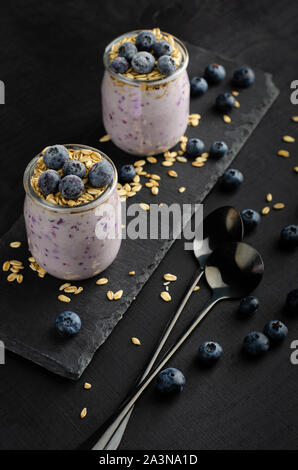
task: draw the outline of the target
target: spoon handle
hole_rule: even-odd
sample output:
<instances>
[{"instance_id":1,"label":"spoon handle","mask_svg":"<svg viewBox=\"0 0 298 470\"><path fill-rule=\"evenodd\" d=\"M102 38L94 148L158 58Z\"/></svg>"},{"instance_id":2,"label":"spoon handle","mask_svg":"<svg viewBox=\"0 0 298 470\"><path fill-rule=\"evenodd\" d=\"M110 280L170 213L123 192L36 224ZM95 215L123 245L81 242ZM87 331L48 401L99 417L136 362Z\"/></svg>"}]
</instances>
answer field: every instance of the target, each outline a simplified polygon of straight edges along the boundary
<instances>
[{"instance_id":1,"label":"spoon handle","mask_svg":"<svg viewBox=\"0 0 298 470\"><path fill-rule=\"evenodd\" d=\"M172 345L162 358L154 370L147 375L126 399L119 408L101 428L95 433L91 437L86 443L87 446L93 450L103 450L108 444L118 427L121 426L123 420L127 414L152 381L162 369L164 366L191 334L198 325L216 303L225 297L219 296L213 296L203 310L198 315L178 340L177 342Z\"/></svg>"},{"instance_id":2,"label":"spoon handle","mask_svg":"<svg viewBox=\"0 0 298 470\"><path fill-rule=\"evenodd\" d=\"M168 338L179 318L195 287L198 283L204 273L204 270L200 269L196 274L194 279L184 296L177 310L172 318L166 327L154 352L141 377L139 383L146 378L149 373L152 369L155 362L157 358L165 344ZM123 435L125 431L131 415L133 411L133 405L130 410L123 419L121 423L114 433L109 441L105 447L105 450L116 450L121 442Z\"/></svg>"}]
</instances>

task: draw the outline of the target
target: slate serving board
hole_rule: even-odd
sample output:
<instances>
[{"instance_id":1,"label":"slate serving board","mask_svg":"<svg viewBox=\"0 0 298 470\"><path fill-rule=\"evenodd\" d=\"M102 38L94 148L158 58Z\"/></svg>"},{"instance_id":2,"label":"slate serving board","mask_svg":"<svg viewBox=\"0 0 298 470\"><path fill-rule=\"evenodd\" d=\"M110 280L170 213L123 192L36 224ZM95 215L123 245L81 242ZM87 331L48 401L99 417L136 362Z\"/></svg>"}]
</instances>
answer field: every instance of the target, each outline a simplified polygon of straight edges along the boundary
<instances>
[{"instance_id":1,"label":"slate serving board","mask_svg":"<svg viewBox=\"0 0 298 470\"><path fill-rule=\"evenodd\" d=\"M119 255L113 264L103 275L109 278L109 285L97 286L94 279L75 283L84 287L84 291L79 295L70 295L72 299L69 304L63 304L57 298L61 281L48 275L42 280L28 266L28 253L23 217L21 216L0 241L0 260L21 259L26 267L24 271L24 280L22 284L8 283L6 279L7 273L0 274L1 319L0 324L0 338L5 344L6 348L40 365L57 374L72 379L78 379L91 360L98 347L104 342L148 279L172 244L174 240L123 240ZM222 160L217 162L209 160L203 168L192 167L190 163L176 163L173 167L180 176L176 179L167 177L168 168L162 167L159 161L156 165L147 164L146 170L159 174L162 179L158 196L152 196L150 190L144 187L136 196L127 202L196 203L202 202L223 172L228 167L278 95L278 91L270 75L257 70L255 86L240 92L238 99L242 107L232 112L232 122L227 125L213 107L216 96L221 92L236 89L229 84L232 73L237 66L242 65L209 51L187 44L190 55L189 76L201 75L206 65L215 62L223 64L227 71L227 79L218 86L210 87L205 96L191 100L191 113L199 113L203 116L197 128L189 127L186 134L190 137L199 137L203 139L208 149L213 140L225 140L230 148L228 155ZM53 326L56 315L67 308L79 313L82 319L82 329L77 336L69 340L62 339L56 333ZM88 136L83 143L100 148L112 158L118 166L126 162L132 162L136 159L122 152L110 142L99 144L97 139L105 133L101 126ZM124 294L121 300L110 302L105 295L108 289L114 290L123 289ZM15 240L23 241L21 248L13 249L9 247L9 243ZM183 195L178 192L180 185L187 188ZM127 274L131 270L136 270L136 275L132 277Z\"/></svg>"}]
</instances>

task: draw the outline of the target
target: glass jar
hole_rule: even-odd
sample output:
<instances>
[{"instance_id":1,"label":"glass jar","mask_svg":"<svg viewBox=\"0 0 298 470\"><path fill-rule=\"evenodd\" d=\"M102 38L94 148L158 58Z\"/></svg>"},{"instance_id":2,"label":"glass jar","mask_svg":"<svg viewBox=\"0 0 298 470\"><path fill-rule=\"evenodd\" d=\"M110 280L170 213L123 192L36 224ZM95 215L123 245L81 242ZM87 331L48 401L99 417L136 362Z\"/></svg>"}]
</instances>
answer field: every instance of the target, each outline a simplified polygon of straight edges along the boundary
<instances>
[{"instance_id":1,"label":"glass jar","mask_svg":"<svg viewBox=\"0 0 298 470\"><path fill-rule=\"evenodd\" d=\"M189 80L187 72L188 58L188 51L181 41L174 37L175 44L181 53L181 62L176 71L171 75L161 79L144 81L132 78L113 72L110 67L110 59L109 55L112 47L124 38L138 34L139 31L134 31L117 38L107 46L104 55L105 71L102 84L102 107L103 121L106 131L110 136L113 143L126 152L141 156L157 154L165 151L177 144L181 136L183 136L187 127L189 114L190 90ZM162 34L167 36L167 32Z\"/></svg>"},{"instance_id":2,"label":"glass jar","mask_svg":"<svg viewBox=\"0 0 298 470\"><path fill-rule=\"evenodd\" d=\"M58 278L68 280L86 279L98 274L109 266L114 260L119 250L121 242L121 205L117 190L117 171L112 161L103 153L96 149L83 145L69 144L64 147L77 150L86 149L99 153L113 165L114 171L113 181L97 198L87 203L71 207L53 204L41 198L32 188L31 179L35 165L41 154L37 155L28 165L24 174L24 186L26 193L24 208L24 214L28 240L30 250L37 263L49 273Z\"/></svg>"}]
</instances>

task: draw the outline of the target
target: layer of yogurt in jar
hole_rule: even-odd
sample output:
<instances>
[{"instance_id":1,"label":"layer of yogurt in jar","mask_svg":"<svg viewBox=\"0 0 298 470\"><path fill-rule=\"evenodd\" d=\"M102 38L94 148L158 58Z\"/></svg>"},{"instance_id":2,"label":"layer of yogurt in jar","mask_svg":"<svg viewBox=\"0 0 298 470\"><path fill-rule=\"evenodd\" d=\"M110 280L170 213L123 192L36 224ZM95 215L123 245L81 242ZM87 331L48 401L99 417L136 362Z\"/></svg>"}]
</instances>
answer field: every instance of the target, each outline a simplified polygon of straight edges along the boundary
<instances>
[{"instance_id":1,"label":"layer of yogurt in jar","mask_svg":"<svg viewBox=\"0 0 298 470\"><path fill-rule=\"evenodd\" d=\"M177 64L176 70L172 75L164 76L156 68L146 76L134 72L131 68L124 74L115 73L110 67L111 60L116 57L118 48L123 42L130 41L135 42L138 31L131 32L116 39L107 47L104 56L105 71L102 86L102 111L104 126L112 141L120 148L128 153L141 156L150 155L161 153L176 145L180 138L184 134L187 127L189 113L190 91L189 79L187 74L188 54L184 45L176 38L155 28L153 31L156 35L157 40L166 39L173 45L173 55Z\"/></svg>"},{"instance_id":2,"label":"layer of yogurt in jar","mask_svg":"<svg viewBox=\"0 0 298 470\"><path fill-rule=\"evenodd\" d=\"M42 165L42 152L29 163L24 176L24 185L26 192L24 207L24 212L29 248L37 263L50 274L60 279L69 280L87 279L96 275L108 267L115 259L119 250L121 242L121 205L117 190L117 171L111 160L104 154L98 150L87 146L77 145L65 145L69 152L74 158L85 162L87 171L91 168L95 161L92 156L98 155L107 160L113 167L113 179L107 187L98 189L98 194L87 185L82 195L77 201L63 200L60 193L45 196L40 193L37 180L34 176L34 171L38 163Z\"/></svg>"}]
</instances>

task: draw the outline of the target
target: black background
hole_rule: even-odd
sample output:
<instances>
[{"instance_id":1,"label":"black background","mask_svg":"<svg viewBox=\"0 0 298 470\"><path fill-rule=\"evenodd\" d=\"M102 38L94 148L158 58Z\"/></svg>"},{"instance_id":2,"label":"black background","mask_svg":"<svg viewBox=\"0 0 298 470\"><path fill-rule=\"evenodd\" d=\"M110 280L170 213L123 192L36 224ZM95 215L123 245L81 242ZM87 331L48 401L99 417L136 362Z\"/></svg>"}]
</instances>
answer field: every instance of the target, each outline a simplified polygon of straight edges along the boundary
<instances>
[{"instance_id":1,"label":"black background","mask_svg":"<svg viewBox=\"0 0 298 470\"><path fill-rule=\"evenodd\" d=\"M282 212L273 211L263 219L258 231L247 239L263 253L266 269L264 280L257 292L262 307L254 318L242 322L236 315L237 303L225 302L214 310L171 364L183 370L188 381L182 396L166 402L159 400L151 387L137 406L121 445L123 449L297 449L297 368L290 363L290 342L298 337L298 319L287 319L282 310L286 293L297 286L297 253L282 253L276 245L280 230L286 223L297 223L297 176L291 169L298 164L297 145L282 144L281 137L286 134L297 136L297 125L289 119L298 110L290 102L290 82L297 78L298 9L296 1L138 1L40 2L30 1L11 1L0 9L0 79L6 83L6 104L0 107L1 234L5 232L20 213L23 197L21 178L27 161L48 143L78 141L100 126L100 81L103 70L101 56L105 45L116 36L132 29L158 26L188 41L250 64L272 73L281 94L232 165L244 172L245 180L237 194L225 196L216 187L203 206L206 213L223 204L232 204L241 209L249 207L259 210L264 206L266 192L272 192L275 201L287 204ZM80 381L73 383L55 376L12 354L7 354L7 364L0 367L0 448L5 449L74 449L106 419L133 384L171 313L169 305L160 303L159 295L162 273L171 272L180 275L175 287L174 309L196 266L191 256L185 256L182 241L177 241L109 339L98 352ZM271 350L261 361L246 361L240 353L242 337L252 329L261 329L266 321L273 318L285 319L289 327L289 335L282 347ZM224 348L224 359L214 369L206 371L196 365L195 356L199 343L208 339L218 340ZM181 323L185 323L209 296L205 287L193 299ZM291 159L276 157L276 150L284 147L291 149ZM130 342L131 335L141 338L142 348L135 348ZM88 408L88 417L81 422L79 414L84 405ZM83 390L84 380L93 384L91 391Z\"/></svg>"}]
</instances>

